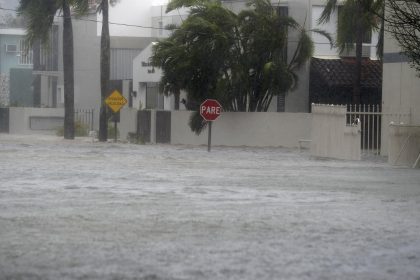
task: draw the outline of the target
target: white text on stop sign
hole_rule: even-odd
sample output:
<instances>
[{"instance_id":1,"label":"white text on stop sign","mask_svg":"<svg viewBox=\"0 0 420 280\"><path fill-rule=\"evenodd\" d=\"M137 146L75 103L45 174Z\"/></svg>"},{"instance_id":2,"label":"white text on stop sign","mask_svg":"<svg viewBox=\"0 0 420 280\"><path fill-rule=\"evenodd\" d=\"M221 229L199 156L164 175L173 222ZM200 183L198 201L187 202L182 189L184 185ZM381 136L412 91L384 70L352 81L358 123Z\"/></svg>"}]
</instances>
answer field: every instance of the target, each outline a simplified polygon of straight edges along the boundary
<instances>
[{"instance_id":1,"label":"white text on stop sign","mask_svg":"<svg viewBox=\"0 0 420 280\"><path fill-rule=\"evenodd\" d=\"M220 107L212 106L201 106L201 114L206 114L215 115L213 114L219 115L220 113Z\"/></svg>"}]
</instances>

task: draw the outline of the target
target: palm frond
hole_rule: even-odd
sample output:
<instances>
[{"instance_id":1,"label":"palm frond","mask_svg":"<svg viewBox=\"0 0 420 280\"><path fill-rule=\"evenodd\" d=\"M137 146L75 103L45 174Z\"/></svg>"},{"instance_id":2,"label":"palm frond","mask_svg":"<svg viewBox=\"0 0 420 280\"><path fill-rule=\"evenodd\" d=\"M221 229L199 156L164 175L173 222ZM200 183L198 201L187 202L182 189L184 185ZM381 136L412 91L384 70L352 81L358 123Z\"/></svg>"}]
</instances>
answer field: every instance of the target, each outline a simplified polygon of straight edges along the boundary
<instances>
[{"instance_id":1,"label":"palm frond","mask_svg":"<svg viewBox=\"0 0 420 280\"><path fill-rule=\"evenodd\" d=\"M318 24L322 24L330 21L331 16L333 12L337 9L337 0L328 0L324 9L321 14L320 18L318 20Z\"/></svg>"},{"instance_id":2,"label":"palm frond","mask_svg":"<svg viewBox=\"0 0 420 280\"><path fill-rule=\"evenodd\" d=\"M58 1L52 0L21 0L18 7L18 14L26 18L26 40L29 45L33 45L35 41L39 40L45 44L49 41L50 30L53 23L55 15L60 8Z\"/></svg>"},{"instance_id":3,"label":"palm frond","mask_svg":"<svg viewBox=\"0 0 420 280\"><path fill-rule=\"evenodd\" d=\"M168 3L166 11L167 13L179 8L190 7L205 4L203 3L211 2L211 0L172 0Z\"/></svg>"},{"instance_id":4,"label":"palm frond","mask_svg":"<svg viewBox=\"0 0 420 280\"><path fill-rule=\"evenodd\" d=\"M324 30L318 29L314 28L316 29L311 29L308 31L313 32L319 34L323 36L328 39L329 43L330 43L330 47L333 48L334 44L334 41L330 33Z\"/></svg>"},{"instance_id":5,"label":"palm frond","mask_svg":"<svg viewBox=\"0 0 420 280\"><path fill-rule=\"evenodd\" d=\"M192 131L196 133L195 134L199 135L207 126L207 122L203 119L199 113L200 112L193 112L190 117L189 121L189 125Z\"/></svg>"},{"instance_id":6,"label":"palm frond","mask_svg":"<svg viewBox=\"0 0 420 280\"><path fill-rule=\"evenodd\" d=\"M307 61L309 57L312 57L314 50L314 46L313 42L310 37L303 28L300 33L297 46L294 54L290 62L289 63L289 69L291 70L295 70L300 68Z\"/></svg>"},{"instance_id":7,"label":"palm frond","mask_svg":"<svg viewBox=\"0 0 420 280\"><path fill-rule=\"evenodd\" d=\"M73 11L76 16L81 16L86 15L89 9L89 5L88 1L82 0L71 0L73 1L69 1Z\"/></svg>"}]
</instances>

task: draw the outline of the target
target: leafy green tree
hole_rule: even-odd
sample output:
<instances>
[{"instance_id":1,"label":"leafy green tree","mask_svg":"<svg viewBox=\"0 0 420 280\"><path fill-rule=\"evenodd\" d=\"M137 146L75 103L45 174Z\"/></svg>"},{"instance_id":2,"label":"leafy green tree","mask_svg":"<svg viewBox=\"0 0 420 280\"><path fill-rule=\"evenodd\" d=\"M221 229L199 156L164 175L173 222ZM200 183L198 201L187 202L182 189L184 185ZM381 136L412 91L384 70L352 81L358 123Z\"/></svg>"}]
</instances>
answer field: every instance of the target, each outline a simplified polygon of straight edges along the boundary
<instances>
[{"instance_id":1,"label":"leafy green tree","mask_svg":"<svg viewBox=\"0 0 420 280\"><path fill-rule=\"evenodd\" d=\"M332 13L337 10L340 3L341 10L338 15L337 34L336 44L340 52L347 50L353 49L353 45L355 44L356 61L354 70L353 81L353 104L360 104L361 100L361 73L363 37L374 30L381 30L381 21L379 17L383 12L384 0L347 0L343 1L333 0L327 0L326 5L318 21L320 23L325 23L330 21ZM383 42L383 32L380 32L381 37L379 41L378 49L381 50Z\"/></svg>"},{"instance_id":2,"label":"leafy green tree","mask_svg":"<svg viewBox=\"0 0 420 280\"><path fill-rule=\"evenodd\" d=\"M51 28L53 25L55 15L61 10L63 14L63 60L64 82L64 104L65 108L64 125L64 139L74 139L74 68L73 35L71 15L71 8L76 14L83 15L88 9L88 2L84 0L20 0L18 9L18 13L26 18L27 30L26 38L29 45L33 45L38 40L44 43L48 41Z\"/></svg>"},{"instance_id":3,"label":"leafy green tree","mask_svg":"<svg viewBox=\"0 0 420 280\"><path fill-rule=\"evenodd\" d=\"M292 18L279 15L269 0L254 0L249 2L249 9L242 11L238 15L222 6L221 1L189 0L172 0L168 6L168 10L184 7L190 7L190 16L177 28L173 28L172 35L155 46L152 61L154 65L162 68L163 72L162 82L168 91L173 88L186 90L190 109L197 110L201 102L208 98L218 99L225 111L267 111L273 97L288 91L297 85L297 76L295 72L312 56L313 44L306 31L297 24ZM289 31L299 32L297 47L292 57L288 59L285 54L287 47ZM190 125L195 132L199 133L205 123L196 112L191 118Z\"/></svg>"}]
</instances>

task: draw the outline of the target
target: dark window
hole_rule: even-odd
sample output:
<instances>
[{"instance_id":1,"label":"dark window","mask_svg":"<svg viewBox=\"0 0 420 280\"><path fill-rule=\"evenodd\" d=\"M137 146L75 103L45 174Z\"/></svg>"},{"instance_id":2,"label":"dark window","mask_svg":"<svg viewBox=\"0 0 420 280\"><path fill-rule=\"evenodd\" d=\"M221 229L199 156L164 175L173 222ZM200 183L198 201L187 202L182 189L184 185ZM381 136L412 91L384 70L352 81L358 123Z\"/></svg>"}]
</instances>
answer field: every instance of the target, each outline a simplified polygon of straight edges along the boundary
<instances>
[{"instance_id":1,"label":"dark window","mask_svg":"<svg viewBox=\"0 0 420 280\"><path fill-rule=\"evenodd\" d=\"M164 109L164 96L159 91L159 87L158 83L147 83L146 88L146 108L149 109Z\"/></svg>"}]
</instances>

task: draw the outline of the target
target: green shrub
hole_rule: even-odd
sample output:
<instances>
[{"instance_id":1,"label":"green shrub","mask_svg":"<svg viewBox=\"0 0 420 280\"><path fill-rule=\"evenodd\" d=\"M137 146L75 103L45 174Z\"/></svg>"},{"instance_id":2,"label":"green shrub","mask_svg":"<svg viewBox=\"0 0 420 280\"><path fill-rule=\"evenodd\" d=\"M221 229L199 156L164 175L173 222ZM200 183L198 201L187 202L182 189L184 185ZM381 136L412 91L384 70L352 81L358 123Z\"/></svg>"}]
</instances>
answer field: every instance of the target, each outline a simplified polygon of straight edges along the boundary
<instances>
[{"instance_id":1,"label":"green shrub","mask_svg":"<svg viewBox=\"0 0 420 280\"><path fill-rule=\"evenodd\" d=\"M109 122L108 125L107 135L108 133L108 139L115 139L115 133L114 122ZM118 123L117 125L117 140L119 136L119 134Z\"/></svg>"},{"instance_id":2,"label":"green shrub","mask_svg":"<svg viewBox=\"0 0 420 280\"><path fill-rule=\"evenodd\" d=\"M131 132L129 132L127 136L127 138L129 142L129 143L136 144L141 144L141 145L145 144L145 142L143 138L137 135L137 133Z\"/></svg>"},{"instance_id":3,"label":"green shrub","mask_svg":"<svg viewBox=\"0 0 420 280\"><path fill-rule=\"evenodd\" d=\"M77 137L81 137L88 136L88 131L89 127L85 124L79 121L75 121L74 128L75 126L75 136ZM64 127L60 127L57 131L56 134L58 136L64 136Z\"/></svg>"}]
</instances>

